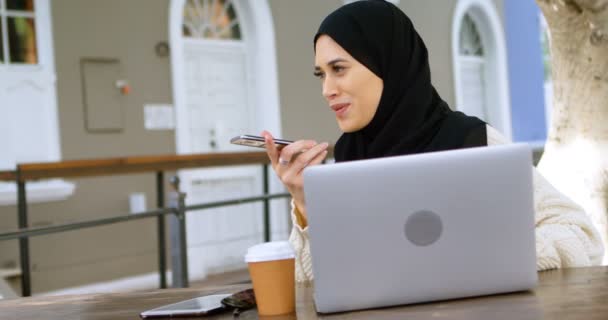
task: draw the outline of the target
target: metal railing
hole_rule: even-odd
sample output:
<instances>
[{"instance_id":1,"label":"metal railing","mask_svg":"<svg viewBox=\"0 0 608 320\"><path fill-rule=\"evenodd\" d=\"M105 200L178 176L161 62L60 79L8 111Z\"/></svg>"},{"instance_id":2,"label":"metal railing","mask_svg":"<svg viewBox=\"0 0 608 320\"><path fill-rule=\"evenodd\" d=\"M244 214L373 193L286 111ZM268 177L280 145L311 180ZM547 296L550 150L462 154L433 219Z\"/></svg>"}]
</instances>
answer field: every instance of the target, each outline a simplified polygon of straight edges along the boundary
<instances>
[{"instance_id":1,"label":"metal railing","mask_svg":"<svg viewBox=\"0 0 608 320\"><path fill-rule=\"evenodd\" d=\"M289 193L269 194L268 167L269 162L265 152L239 152L235 153L225 153L136 157L129 157L105 159L68 161L49 163L18 164L15 171L0 171L0 181L14 181L17 185L17 209L19 230L0 234L0 241L19 239L19 250L22 273L21 278L22 296L31 296L31 280L29 238L44 235L156 217L157 223L159 288L167 288L166 272L167 267L165 238L166 234L165 216L169 216L171 234L173 287L188 287L188 279L185 216L187 211L214 208L260 201L264 201L264 241L270 240L269 200L288 197ZM32 228L28 228L26 181L50 178L85 177L137 173L156 172L157 209L138 213L72 223ZM179 191L179 182L176 176L171 182L173 189L170 194L169 206L165 208L164 172L169 170L253 164L261 164L263 176L263 195L243 198L239 198L186 206L184 200L185 194Z\"/></svg>"}]
</instances>

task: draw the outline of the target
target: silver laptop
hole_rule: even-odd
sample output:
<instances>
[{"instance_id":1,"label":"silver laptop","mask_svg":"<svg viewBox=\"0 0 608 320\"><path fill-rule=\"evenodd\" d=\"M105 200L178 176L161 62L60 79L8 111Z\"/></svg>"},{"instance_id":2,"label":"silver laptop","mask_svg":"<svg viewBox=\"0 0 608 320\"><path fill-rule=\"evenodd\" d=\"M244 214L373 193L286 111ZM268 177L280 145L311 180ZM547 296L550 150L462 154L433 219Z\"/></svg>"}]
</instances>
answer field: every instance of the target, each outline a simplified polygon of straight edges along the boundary
<instances>
[{"instance_id":1,"label":"silver laptop","mask_svg":"<svg viewBox=\"0 0 608 320\"><path fill-rule=\"evenodd\" d=\"M535 245L531 150L524 144L465 149L309 167L304 171L304 185L307 207L312 263L315 280L314 296L317 312L325 313L398 305L526 290L534 287L537 282Z\"/></svg>"}]
</instances>

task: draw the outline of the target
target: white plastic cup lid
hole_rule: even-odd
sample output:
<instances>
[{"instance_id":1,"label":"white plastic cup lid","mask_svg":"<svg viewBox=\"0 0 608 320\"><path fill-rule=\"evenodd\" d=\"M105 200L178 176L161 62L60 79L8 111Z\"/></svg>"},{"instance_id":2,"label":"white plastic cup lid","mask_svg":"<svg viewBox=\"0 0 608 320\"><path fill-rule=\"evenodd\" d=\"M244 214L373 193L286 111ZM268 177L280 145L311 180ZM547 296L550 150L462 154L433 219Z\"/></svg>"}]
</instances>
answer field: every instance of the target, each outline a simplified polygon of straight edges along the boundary
<instances>
[{"instance_id":1,"label":"white plastic cup lid","mask_svg":"<svg viewBox=\"0 0 608 320\"><path fill-rule=\"evenodd\" d=\"M252 262L258 262L289 259L295 258L295 252L288 241L277 241L275 242L271 242L255 245L249 248L245 257L245 262L249 263Z\"/></svg>"}]
</instances>

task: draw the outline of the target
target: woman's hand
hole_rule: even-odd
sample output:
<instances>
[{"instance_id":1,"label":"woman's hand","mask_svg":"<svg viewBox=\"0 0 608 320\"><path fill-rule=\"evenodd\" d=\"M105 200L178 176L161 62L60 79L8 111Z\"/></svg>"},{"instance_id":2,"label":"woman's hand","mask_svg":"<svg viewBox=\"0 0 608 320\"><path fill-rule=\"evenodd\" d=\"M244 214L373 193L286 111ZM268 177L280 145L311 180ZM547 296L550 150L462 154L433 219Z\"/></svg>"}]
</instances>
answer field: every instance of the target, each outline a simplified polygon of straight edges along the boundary
<instances>
[{"instance_id":1,"label":"woman's hand","mask_svg":"<svg viewBox=\"0 0 608 320\"><path fill-rule=\"evenodd\" d=\"M317 142L312 140L298 140L279 150L275 144L273 136L268 131L262 131L261 136L265 138L266 150L273 169L281 181L286 187L291 195L298 210L306 219L306 211L303 188L303 171L305 167L320 164L326 158L327 154L328 143L317 144Z\"/></svg>"}]
</instances>

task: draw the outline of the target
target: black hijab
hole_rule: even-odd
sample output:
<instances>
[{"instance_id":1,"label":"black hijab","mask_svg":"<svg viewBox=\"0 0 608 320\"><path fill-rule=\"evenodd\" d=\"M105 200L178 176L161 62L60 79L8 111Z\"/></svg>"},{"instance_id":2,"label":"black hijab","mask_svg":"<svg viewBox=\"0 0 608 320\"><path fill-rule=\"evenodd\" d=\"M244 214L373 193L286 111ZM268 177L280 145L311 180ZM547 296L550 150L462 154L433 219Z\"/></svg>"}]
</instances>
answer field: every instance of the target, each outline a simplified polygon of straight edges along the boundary
<instances>
[{"instance_id":1,"label":"black hijab","mask_svg":"<svg viewBox=\"0 0 608 320\"><path fill-rule=\"evenodd\" d=\"M358 132L344 133L336 143L334 155L337 162L454 149L487 145L485 123L476 117L469 117L460 112L451 111L432 86L427 49L410 20L401 10L392 4L382 0L370 0L356 2L342 6L324 19L314 39L314 45L320 35L328 35L358 61L383 80L384 87L376 113L369 124Z\"/></svg>"}]
</instances>

